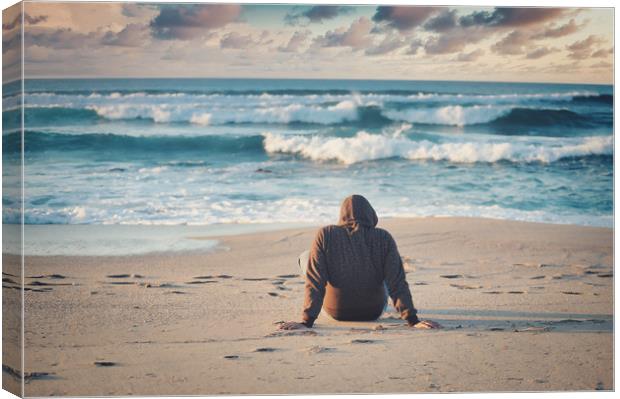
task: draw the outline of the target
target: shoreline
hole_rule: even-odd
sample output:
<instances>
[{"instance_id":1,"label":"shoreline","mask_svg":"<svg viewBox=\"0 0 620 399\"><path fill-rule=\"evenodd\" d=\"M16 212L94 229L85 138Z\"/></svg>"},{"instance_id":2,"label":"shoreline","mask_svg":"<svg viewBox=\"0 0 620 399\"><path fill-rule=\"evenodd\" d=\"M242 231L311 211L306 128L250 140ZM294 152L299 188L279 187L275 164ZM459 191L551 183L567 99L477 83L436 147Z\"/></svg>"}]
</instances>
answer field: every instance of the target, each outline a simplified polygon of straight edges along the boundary
<instances>
[{"instance_id":1,"label":"shoreline","mask_svg":"<svg viewBox=\"0 0 620 399\"><path fill-rule=\"evenodd\" d=\"M216 250L220 242L228 237L237 236L259 235L263 233L280 232L302 229L315 230L323 225L316 223L302 222L296 223L285 222L281 223L228 223L205 225L129 224L30 224L24 225L26 242L34 240L33 249L26 244L26 256L142 256L163 254L168 252L178 254L185 252L208 252ZM470 216L422 216L420 217L385 217L380 219L378 227L420 220L469 220L473 223L480 221L503 222L537 226L560 226L577 228L610 230L613 234L613 227L514 220ZM16 229L21 225L3 224L4 241L7 248L2 248L5 254L18 255L17 242L13 242L11 234L16 235L11 229ZM132 233L141 235L143 242L133 244L128 247L126 242ZM71 247L86 236L89 240L80 243L83 254L74 253L79 249ZM94 242L100 242L105 239L106 248L97 248ZM173 240L175 245L171 246L164 240ZM118 245L118 252L114 253L114 244ZM156 249L158 244L163 246L161 250ZM141 244L144 248L138 248L135 244ZM211 241L210 245L204 245L207 240ZM61 231L66 237L58 236Z\"/></svg>"},{"instance_id":2,"label":"shoreline","mask_svg":"<svg viewBox=\"0 0 620 399\"><path fill-rule=\"evenodd\" d=\"M186 252L124 256L26 256L26 279L25 305L26 373L48 373L45 378L34 378L25 386L27 396L70 395L165 395L346 393L613 390L613 229L467 218L425 218L421 219L382 219L379 225L393 234L402 256L409 286L420 317L438 321L446 328L428 331L410 330L397 315L387 312L374 322L337 322L322 313L310 332L279 332L274 322L300 318L304 284L295 262L298 254L310 245L317 228L302 228L218 237L221 249L205 253ZM4 301L18 292L3 284ZM12 256L4 255L5 272L11 273ZM6 381L14 379L4 371Z\"/></svg>"}]
</instances>

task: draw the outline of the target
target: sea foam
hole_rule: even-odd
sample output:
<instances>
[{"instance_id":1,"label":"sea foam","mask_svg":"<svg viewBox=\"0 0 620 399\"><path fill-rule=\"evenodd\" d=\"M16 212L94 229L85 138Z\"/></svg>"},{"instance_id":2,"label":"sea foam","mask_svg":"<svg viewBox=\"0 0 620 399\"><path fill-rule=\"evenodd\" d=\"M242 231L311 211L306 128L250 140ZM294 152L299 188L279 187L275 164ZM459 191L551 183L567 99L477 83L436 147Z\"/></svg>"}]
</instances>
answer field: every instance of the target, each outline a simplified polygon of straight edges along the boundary
<instances>
[{"instance_id":1,"label":"sea foam","mask_svg":"<svg viewBox=\"0 0 620 399\"><path fill-rule=\"evenodd\" d=\"M460 163L493 162L503 161L520 162L536 162L551 163L563 158L592 155L608 155L613 153L613 140L611 136L597 136L575 139L561 139L540 143L517 141L504 141L484 142L484 141L437 143L426 140L416 141L394 135L376 134L360 131L355 136L346 138L314 136L286 136L270 133L264 133L264 148L269 153L285 153L296 154L315 161L336 161L347 164L397 157L412 160L442 160Z\"/></svg>"},{"instance_id":2,"label":"sea foam","mask_svg":"<svg viewBox=\"0 0 620 399\"><path fill-rule=\"evenodd\" d=\"M420 109L390 110L385 110L382 112L385 117L395 121L405 121L411 123L460 126L488 123L500 117L508 114L513 108L509 106L504 106L478 105L466 107L459 105Z\"/></svg>"}]
</instances>

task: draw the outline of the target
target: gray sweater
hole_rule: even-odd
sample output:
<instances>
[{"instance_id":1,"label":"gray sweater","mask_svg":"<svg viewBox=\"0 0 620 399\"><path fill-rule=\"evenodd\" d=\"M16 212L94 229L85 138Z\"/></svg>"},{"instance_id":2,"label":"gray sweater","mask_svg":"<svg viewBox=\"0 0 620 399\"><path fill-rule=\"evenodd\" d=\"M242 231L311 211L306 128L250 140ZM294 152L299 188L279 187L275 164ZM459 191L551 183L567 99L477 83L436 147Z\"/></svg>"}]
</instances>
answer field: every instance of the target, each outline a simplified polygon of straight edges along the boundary
<instances>
[{"instance_id":1,"label":"gray sweater","mask_svg":"<svg viewBox=\"0 0 620 399\"><path fill-rule=\"evenodd\" d=\"M331 316L337 320L375 320L381 315L385 304L384 281L396 309L411 326L418 322L417 312L414 307L399 252L392 236L385 230L375 227L378 221L376 213L370 204L363 196L354 195L345 199L342 205L339 223L321 228L317 233L311 248L305 286L305 300L302 317L305 324L310 328L318 316L322 308Z\"/></svg>"}]
</instances>

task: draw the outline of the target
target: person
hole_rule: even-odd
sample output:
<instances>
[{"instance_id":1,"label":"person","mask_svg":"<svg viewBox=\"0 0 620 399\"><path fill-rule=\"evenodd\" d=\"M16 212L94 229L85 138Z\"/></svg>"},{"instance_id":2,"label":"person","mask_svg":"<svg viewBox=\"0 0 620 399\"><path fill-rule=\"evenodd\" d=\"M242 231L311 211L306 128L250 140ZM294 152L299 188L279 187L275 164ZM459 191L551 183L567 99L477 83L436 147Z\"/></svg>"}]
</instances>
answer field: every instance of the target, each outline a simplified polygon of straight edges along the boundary
<instances>
[{"instance_id":1,"label":"person","mask_svg":"<svg viewBox=\"0 0 620 399\"><path fill-rule=\"evenodd\" d=\"M378 222L377 214L366 198L360 195L353 195L346 198L341 205L339 224L326 226L318 231L310 250L301 255L298 262L305 280L305 297L301 322L287 322L280 325L280 329L287 330L311 328L322 309L337 321L369 321L378 319L387 307L389 295L402 319L406 320L409 326L421 329L440 328L439 323L419 320L414 306L401 259L395 241L389 232L376 226Z\"/></svg>"}]
</instances>

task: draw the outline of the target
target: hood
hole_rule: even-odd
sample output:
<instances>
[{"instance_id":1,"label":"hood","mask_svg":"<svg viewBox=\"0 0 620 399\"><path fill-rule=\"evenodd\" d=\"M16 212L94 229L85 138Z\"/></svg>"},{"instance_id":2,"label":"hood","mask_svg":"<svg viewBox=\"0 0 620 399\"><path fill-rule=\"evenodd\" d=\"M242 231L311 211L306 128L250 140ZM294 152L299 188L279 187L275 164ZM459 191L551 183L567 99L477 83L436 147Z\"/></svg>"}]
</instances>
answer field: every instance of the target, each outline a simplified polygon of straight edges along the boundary
<instances>
[{"instance_id":1,"label":"hood","mask_svg":"<svg viewBox=\"0 0 620 399\"><path fill-rule=\"evenodd\" d=\"M351 228L353 230L357 230L358 226L375 227L378 222L378 218L376 212L366 198L360 195L353 195L346 198L342 203L340 212L339 225Z\"/></svg>"}]
</instances>

